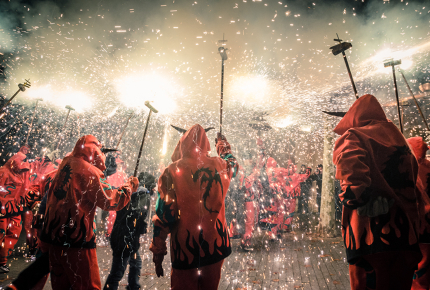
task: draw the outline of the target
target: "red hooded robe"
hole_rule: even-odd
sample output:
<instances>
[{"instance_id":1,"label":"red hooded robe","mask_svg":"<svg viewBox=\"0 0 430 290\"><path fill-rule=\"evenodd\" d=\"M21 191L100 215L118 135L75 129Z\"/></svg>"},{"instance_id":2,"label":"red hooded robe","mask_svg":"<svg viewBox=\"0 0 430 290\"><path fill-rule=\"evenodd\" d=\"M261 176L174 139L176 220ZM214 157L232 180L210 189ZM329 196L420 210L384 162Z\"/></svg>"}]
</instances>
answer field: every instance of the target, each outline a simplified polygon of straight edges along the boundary
<instances>
[{"instance_id":1,"label":"red hooded robe","mask_svg":"<svg viewBox=\"0 0 430 290\"><path fill-rule=\"evenodd\" d=\"M418 261L420 257L418 244L419 218L417 203L416 181L418 169L417 163L404 137L394 124L386 118L384 111L375 97L371 95L364 95L355 102L333 131L342 136L336 141L333 156L333 161L336 166L336 178L341 180L342 192L339 197L343 204L342 229L348 261L364 255L390 251L415 251ZM362 207L379 196L384 197L392 204L387 214L371 217L364 215L358 215L357 208Z\"/></svg>"},{"instance_id":2,"label":"red hooded robe","mask_svg":"<svg viewBox=\"0 0 430 290\"><path fill-rule=\"evenodd\" d=\"M150 249L155 255L166 254L166 239L169 232L170 234L172 268L177 269L192 269L217 263L230 255L231 249L225 217L225 205L224 200L232 177L236 175L238 167L236 160L231 154L230 146L225 140L218 141L216 148L220 157L209 157L210 146L209 141L203 128L199 125L194 125L181 138L176 147L172 156L173 163L166 168L159 180L158 187L159 194L156 206L156 214L153 218L154 228L154 236Z\"/></svg>"},{"instance_id":3,"label":"red hooded robe","mask_svg":"<svg viewBox=\"0 0 430 290\"><path fill-rule=\"evenodd\" d=\"M25 203L25 196L30 187L30 164L28 163L26 154L28 148L24 146L13 156L7 161L5 165L0 168L0 218L2 218L19 215L24 211Z\"/></svg>"},{"instance_id":4,"label":"red hooded robe","mask_svg":"<svg viewBox=\"0 0 430 290\"><path fill-rule=\"evenodd\" d=\"M71 155L64 158L60 166L49 190L44 223L40 240L50 244L75 248L95 248L95 229L93 224L96 207L106 210L120 210L129 203L131 192L137 188L137 184L127 183L119 189L114 189L107 183L103 173L105 169L105 156L101 151L101 144L93 135L87 135L80 138L76 144Z\"/></svg>"}]
</instances>

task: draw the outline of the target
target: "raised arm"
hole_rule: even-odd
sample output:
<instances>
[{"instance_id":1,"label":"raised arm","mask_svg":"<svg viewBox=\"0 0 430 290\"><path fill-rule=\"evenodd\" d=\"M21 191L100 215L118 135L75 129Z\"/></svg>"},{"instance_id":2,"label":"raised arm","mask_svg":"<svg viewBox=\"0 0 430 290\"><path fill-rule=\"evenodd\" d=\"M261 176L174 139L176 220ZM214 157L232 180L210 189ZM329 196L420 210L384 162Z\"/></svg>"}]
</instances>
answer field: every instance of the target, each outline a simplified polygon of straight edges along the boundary
<instances>
[{"instance_id":1,"label":"raised arm","mask_svg":"<svg viewBox=\"0 0 430 290\"><path fill-rule=\"evenodd\" d=\"M218 152L219 157L227 161L227 169L230 175L229 177L231 178L236 177L239 167L238 163L236 159L232 154L231 148L225 137L222 134L218 133L217 138L215 139L217 154Z\"/></svg>"}]
</instances>

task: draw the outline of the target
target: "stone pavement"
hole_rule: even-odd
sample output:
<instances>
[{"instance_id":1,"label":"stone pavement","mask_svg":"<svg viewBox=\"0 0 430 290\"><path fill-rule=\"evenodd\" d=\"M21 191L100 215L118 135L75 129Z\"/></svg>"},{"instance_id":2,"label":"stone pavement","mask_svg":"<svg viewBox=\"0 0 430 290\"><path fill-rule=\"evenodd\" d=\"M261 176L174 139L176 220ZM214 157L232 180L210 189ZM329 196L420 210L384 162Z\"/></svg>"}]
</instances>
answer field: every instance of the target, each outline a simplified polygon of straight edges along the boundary
<instances>
[{"instance_id":1,"label":"stone pavement","mask_svg":"<svg viewBox=\"0 0 430 290\"><path fill-rule=\"evenodd\" d=\"M219 288L223 290L230 289L236 290L255 289L343 289L350 289L348 269L343 243L341 238L322 239L312 235L298 232L284 233L282 239L274 242L267 240L262 232L257 232L254 242L255 247L253 252L243 252L238 250L239 240L232 240L233 253L225 260L222 273L222 278ZM169 255L163 262L165 277L159 278L155 276L152 261L152 253L148 250L150 239L146 235L142 241L140 253L143 261L143 266L140 281L143 289L170 289L170 274ZM0 287L4 287L12 281L22 269L26 267L30 261L20 252L17 257L10 261L11 272L7 274L0 274ZM97 250L102 284L106 280L111 264L111 251L109 246L101 244ZM119 289L125 289L127 282L125 276ZM49 281L44 289L51 289Z\"/></svg>"}]
</instances>

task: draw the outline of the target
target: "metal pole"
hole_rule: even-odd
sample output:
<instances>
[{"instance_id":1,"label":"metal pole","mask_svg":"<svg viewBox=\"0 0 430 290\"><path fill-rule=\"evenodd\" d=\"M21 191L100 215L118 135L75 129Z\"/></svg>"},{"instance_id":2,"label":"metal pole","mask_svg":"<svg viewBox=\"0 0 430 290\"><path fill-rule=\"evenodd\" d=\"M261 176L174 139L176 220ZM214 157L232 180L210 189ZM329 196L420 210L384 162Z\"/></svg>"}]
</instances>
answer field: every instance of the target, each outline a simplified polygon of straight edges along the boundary
<instances>
[{"instance_id":1,"label":"metal pole","mask_svg":"<svg viewBox=\"0 0 430 290\"><path fill-rule=\"evenodd\" d=\"M400 104L399 100L397 84L396 79L395 70L394 65L392 65L392 69L394 82L395 92L397 104L398 112L399 123L400 127L400 130L403 134L403 126L401 114L400 108Z\"/></svg>"},{"instance_id":2,"label":"metal pole","mask_svg":"<svg viewBox=\"0 0 430 290\"><path fill-rule=\"evenodd\" d=\"M10 104L11 102L21 90L20 88L4 105L0 108L0 113L3 109L4 108Z\"/></svg>"},{"instance_id":3,"label":"metal pole","mask_svg":"<svg viewBox=\"0 0 430 290\"><path fill-rule=\"evenodd\" d=\"M414 101L421 116L425 125L427 130L430 131L430 129L422 111L411 89L402 71L400 70L399 70L408 89Z\"/></svg>"},{"instance_id":4,"label":"metal pole","mask_svg":"<svg viewBox=\"0 0 430 290\"><path fill-rule=\"evenodd\" d=\"M222 59L222 63L221 78L221 89L220 106L220 132L222 135L222 124L223 106L223 88L224 70L224 59Z\"/></svg>"},{"instance_id":5,"label":"metal pole","mask_svg":"<svg viewBox=\"0 0 430 290\"><path fill-rule=\"evenodd\" d=\"M122 131L119 139L115 148L116 149L118 149L120 143L127 127L129 122L131 118L134 114L135 113L131 113L128 119L127 120L126 124Z\"/></svg>"},{"instance_id":6,"label":"metal pole","mask_svg":"<svg viewBox=\"0 0 430 290\"><path fill-rule=\"evenodd\" d=\"M32 130L33 123L35 116L35 115L37 108L39 100L36 100L36 103L32 118L30 125L29 131L28 131L26 139L25 144L28 145L28 141L30 134Z\"/></svg>"},{"instance_id":7,"label":"metal pole","mask_svg":"<svg viewBox=\"0 0 430 290\"><path fill-rule=\"evenodd\" d=\"M143 138L139 152L137 160L136 165L133 176L136 177L137 177L137 173L139 166L141 156L144 144L147 131L151 115L152 114L152 110L150 110L147 120L145 129L144 133Z\"/></svg>"},{"instance_id":8,"label":"metal pole","mask_svg":"<svg viewBox=\"0 0 430 290\"><path fill-rule=\"evenodd\" d=\"M60 144L62 137L61 139L61 134L65 127L69 116L71 110L69 109L64 123L59 135L60 135L59 138L58 144L57 145L56 150L58 150Z\"/></svg>"},{"instance_id":9,"label":"metal pole","mask_svg":"<svg viewBox=\"0 0 430 290\"><path fill-rule=\"evenodd\" d=\"M351 83L353 87L354 93L357 100L359 98L355 84L353 78L349 65L347 59L346 55L344 51L342 51L343 58L345 62L349 76Z\"/></svg>"}]
</instances>

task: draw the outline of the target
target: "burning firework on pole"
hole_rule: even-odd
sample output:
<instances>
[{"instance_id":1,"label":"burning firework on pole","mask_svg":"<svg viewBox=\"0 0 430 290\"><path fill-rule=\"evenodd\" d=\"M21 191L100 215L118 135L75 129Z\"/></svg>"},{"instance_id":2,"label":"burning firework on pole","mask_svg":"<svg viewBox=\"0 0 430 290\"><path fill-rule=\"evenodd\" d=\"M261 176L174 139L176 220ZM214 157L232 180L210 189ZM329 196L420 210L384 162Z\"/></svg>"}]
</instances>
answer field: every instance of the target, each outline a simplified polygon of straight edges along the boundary
<instances>
[{"instance_id":1,"label":"burning firework on pole","mask_svg":"<svg viewBox=\"0 0 430 290\"><path fill-rule=\"evenodd\" d=\"M137 160L136 165L133 176L137 178L137 174L139 166L141 156L147 132L150 119L152 112L157 113L158 113L158 109L157 111L147 100L145 103L145 104L150 110L147 120L145 130L144 132L142 141L138 156Z\"/></svg>"},{"instance_id":2,"label":"burning firework on pole","mask_svg":"<svg viewBox=\"0 0 430 290\"><path fill-rule=\"evenodd\" d=\"M67 109L68 109L68 111L65 121L61 130L59 134L59 140L57 145L56 150L58 150L62 137L62 135L61 135L67 123L70 113L73 109L74 112L76 110L72 107L68 105L64 107Z\"/></svg>"},{"instance_id":3,"label":"burning firework on pole","mask_svg":"<svg viewBox=\"0 0 430 290\"><path fill-rule=\"evenodd\" d=\"M36 102L32 118L29 129L27 135L25 144L28 145L28 140L31 133L34 120L38 104L39 101L43 101L43 99L42 98L38 98L37 97Z\"/></svg>"},{"instance_id":4,"label":"burning firework on pole","mask_svg":"<svg viewBox=\"0 0 430 290\"><path fill-rule=\"evenodd\" d=\"M336 45L329 48L332 49L332 52L335 56L342 52L343 57L348 73L354 92L356 99L358 99L359 98L355 84L352 75L347 58L345 52L347 50L352 47L352 44L347 42L342 42L342 41L339 37L337 33L337 39L334 39L334 41L338 41L340 43Z\"/></svg>"},{"instance_id":5,"label":"burning firework on pole","mask_svg":"<svg viewBox=\"0 0 430 290\"><path fill-rule=\"evenodd\" d=\"M118 148L121 142L123 136L128 125L130 120L134 114L134 112L132 112L129 116L125 125L123 129L122 130L120 137L116 145L115 149L119 149Z\"/></svg>"},{"instance_id":6,"label":"burning firework on pole","mask_svg":"<svg viewBox=\"0 0 430 290\"><path fill-rule=\"evenodd\" d=\"M220 131L218 132L222 133L222 125L223 105L223 93L224 73L224 61L228 59L227 52L226 54L227 48L224 47L227 40L224 39L224 33L223 35L223 40L219 40L218 43L221 43L221 45L218 49L218 51L220 54L222 60L221 73L221 86L220 105Z\"/></svg>"},{"instance_id":7,"label":"burning firework on pole","mask_svg":"<svg viewBox=\"0 0 430 290\"><path fill-rule=\"evenodd\" d=\"M29 80L26 79L24 83L22 84L18 84L19 89L16 92L0 109L0 112L11 103L12 100L16 97L18 93L22 91L23 92L27 89L25 88L30 88L31 84ZM4 116L3 114L0 118L2 118Z\"/></svg>"},{"instance_id":8,"label":"burning firework on pole","mask_svg":"<svg viewBox=\"0 0 430 290\"><path fill-rule=\"evenodd\" d=\"M398 112L398 116L399 122L400 130L403 134L403 123L401 115L399 98L398 93L397 83L396 79L395 70L395 66L401 64L401 60L396 60L390 59L392 60L386 60L384 63L384 67L388 67L391 66L392 68L393 77L394 83L394 87L397 105Z\"/></svg>"},{"instance_id":9,"label":"burning firework on pole","mask_svg":"<svg viewBox=\"0 0 430 290\"><path fill-rule=\"evenodd\" d=\"M410 87L402 71L399 68L399 72L400 72L405 83L410 93L410 94L414 101L421 116L426 127L427 131L430 131L430 129L423 113L419 105L417 100L416 100L415 96Z\"/></svg>"}]
</instances>

